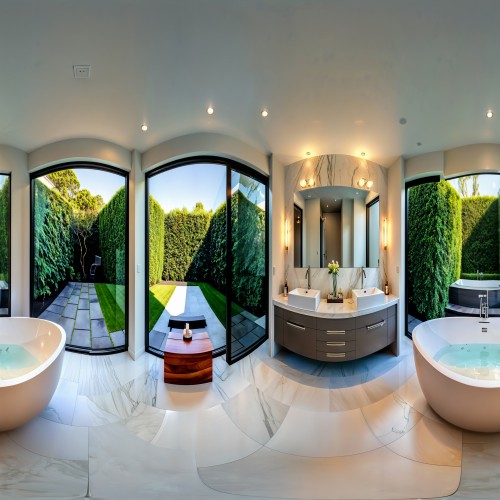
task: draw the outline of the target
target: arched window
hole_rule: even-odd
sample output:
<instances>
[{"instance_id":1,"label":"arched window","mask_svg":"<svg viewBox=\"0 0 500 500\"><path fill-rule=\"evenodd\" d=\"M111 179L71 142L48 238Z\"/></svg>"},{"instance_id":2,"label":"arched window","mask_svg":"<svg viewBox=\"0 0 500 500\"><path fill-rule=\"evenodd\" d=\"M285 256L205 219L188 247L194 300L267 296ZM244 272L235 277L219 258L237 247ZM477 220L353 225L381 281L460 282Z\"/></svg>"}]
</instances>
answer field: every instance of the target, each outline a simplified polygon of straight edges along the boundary
<instances>
[{"instance_id":1,"label":"arched window","mask_svg":"<svg viewBox=\"0 0 500 500\"><path fill-rule=\"evenodd\" d=\"M167 165L147 175L147 222L148 272L146 350L162 357L168 335L183 332L187 322L194 333L208 332L215 355L226 353L226 359L230 363L242 358L263 342L268 337L268 193L267 178L236 162L211 158L198 158Z\"/></svg>"},{"instance_id":2,"label":"arched window","mask_svg":"<svg viewBox=\"0 0 500 500\"><path fill-rule=\"evenodd\" d=\"M128 209L127 176L120 170L93 163L63 164L31 175L32 222L31 227L31 315L56 322L65 329L67 337L66 346L72 350L92 353L122 351L127 348L127 315Z\"/></svg>"}]
</instances>

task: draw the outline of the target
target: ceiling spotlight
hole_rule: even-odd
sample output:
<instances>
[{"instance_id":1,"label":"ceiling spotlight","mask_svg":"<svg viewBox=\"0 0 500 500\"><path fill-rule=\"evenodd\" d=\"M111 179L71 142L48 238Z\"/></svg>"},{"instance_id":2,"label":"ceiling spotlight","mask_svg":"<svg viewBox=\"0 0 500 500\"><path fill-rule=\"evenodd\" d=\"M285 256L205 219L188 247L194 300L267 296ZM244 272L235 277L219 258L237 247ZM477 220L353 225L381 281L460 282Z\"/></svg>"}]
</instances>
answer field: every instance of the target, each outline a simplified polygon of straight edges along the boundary
<instances>
[{"instance_id":1,"label":"ceiling spotlight","mask_svg":"<svg viewBox=\"0 0 500 500\"><path fill-rule=\"evenodd\" d=\"M214 110L212 106L209 106L207 109L207 113L210 115L212 115L214 112Z\"/></svg>"},{"instance_id":2,"label":"ceiling spotlight","mask_svg":"<svg viewBox=\"0 0 500 500\"><path fill-rule=\"evenodd\" d=\"M310 156L311 154L311 152L309 151L305 153L307 154L305 155Z\"/></svg>"},{"instance_id":3,"label":"ceiling spotlight","mask_svg":"<svg viewBox=\"0 0 500 500\"><path fill-rule=\"evenodd\" d=\"M261 116L265 118L266 117L268 116L268 111L267 109L263 109L261 112Z\"/></svg>"},{"instance_id":4,"label":"ceiling spotlight","mask_svg":"<svg viewBox=\"0 0 500 500\"><path fill-rule=\"evenodd\" d=\"M369 189L371 189L372 185L373 187L373 182L372 180L368 180L366 184L366 187Z\"/></svg>"},{"instance_id":5,"label":"ceiling spotlight","mask_svg":"<svg viewBox=\"0 0 500 500\"><path fill-rule=\"evenodd\" d=\"M367 182L365 178L360 178L358 181L359 188L360 187L364 187L366 183Z\"/></svg>"},{"instance_id":6,"label":"ceiling spotlight","mask_svg":"<svg viewBox=\"0 0 500 500\"><path fill-rule=\"evenodd\" d=\"M361 156L364 157L366 153L365 152L361 152Z\"/></svg>"},{"instance_id":7,"label":"ceiling spotlight","mask_svg":"<svg viewBox=\"0 0 500 500\"><path fill-rule=\"evenodd\" d=\"M406 118L402 117L401 119L400 117L399 123L402 125L406 124L407 122Z\"/></svg>"},{"instance_id":8,"label":"ceiling spotlight","mask_svg":"<svg viewBox=\"0 0 500 500\"><path fill-rule=\"evenodd\" d=\"M145 124L144 123L141 127L141 130L144 132L148 130L148 126Z\"/></svg>"},{"instance_id":9,"label":"ceiling spotlight","mask_svg":"<svg viewBox=\"0 0 500 500\"><path fill-rule=\"evenodd\" d=\"M486 114L487 119L488 118L492 118L493 116L493 112L492 110L488 110Z\"/></svg>"}]
</instances>

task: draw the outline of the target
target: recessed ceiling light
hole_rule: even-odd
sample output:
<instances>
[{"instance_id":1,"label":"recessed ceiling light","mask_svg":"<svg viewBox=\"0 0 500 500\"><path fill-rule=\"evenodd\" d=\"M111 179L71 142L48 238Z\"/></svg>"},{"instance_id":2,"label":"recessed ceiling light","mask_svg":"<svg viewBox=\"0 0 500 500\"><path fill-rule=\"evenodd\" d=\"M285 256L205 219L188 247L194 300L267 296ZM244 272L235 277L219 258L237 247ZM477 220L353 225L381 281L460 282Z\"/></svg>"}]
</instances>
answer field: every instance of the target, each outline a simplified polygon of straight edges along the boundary
<instances>
[{"instance_id":1,"label":"recessed ceiling light","mask_svg":"<svg viewBox=\"0 0 500 500\"><path fill-rule=\"evenodd\" d=\"M268 117L268 111L267 109L263 109L261 112L261 116L265 118L266 117Z\"/></svg>"},{"instance_id":2,"label":"recessed ceiling light","mask_svg":"<svg viewBox=\"0 0 500 500\"><path fill-rule=\"evenodd\" d=\"M207 109L207 113L210 115L212 115L214 112L214 110L212 106L209 106Z\"/></svg>"},{"instance_id":3,"label":"recessed ceiling light","mask_svg":"<svg viewBox=\"0 0 500 500\"><path fill-rule=\"evenodd\" d=\"M141 130L144 132L148 130L148 126L145 124L144 123L141 127Z\"/></svg>"},{"instance_id":4,"label":"recessed ceiling light","mask_svg":"<svg viewBox=\"0 0 500 500\"><path fill-rule=\"evenodd\" d=\"M423 144L421 142L417 142L416 144L417 146L421 146Z\"/></svg>"},{"instance_id":5,"label":"recessed ceiling light","mask_svg":"<svg viewBox=\"0 0 500 500\"><path fill-rule=\"evenodd\" d=\"M367 154L365 152L361 152L361 156L363 157Z\"/></svg>"},{"instance_id":6,"label":"recessed ceiling light","mask_svg":"<svg viewBox=\"0 0 500 500\"><path fill-rule=\"evenodd\" d=\"M401 119L400 117L399 123L402 125L406 124L407 122L406 118L402 117Z\"/></svg>"},{"instance_id":7,"label":"recessed ceiling light","mask_svg":"<svg viewBox=\"0 0 500 500\"><path fill-rule=\"evenodd\" d=\"M305 153L307 154L305 155L310 156L311 154L311 152L309 151Z\"/></svg>"},{"instance_id":8,"label":"recessed ceiling light","mask_svg":"<svg viewBox=\"0 0 500 500\"><path fill-rule=\"evenodd\" d=\"M488 118L492 118L493 116L493 112L491 109L487 111L486 116Z\"/></svg>"}]
</instances>

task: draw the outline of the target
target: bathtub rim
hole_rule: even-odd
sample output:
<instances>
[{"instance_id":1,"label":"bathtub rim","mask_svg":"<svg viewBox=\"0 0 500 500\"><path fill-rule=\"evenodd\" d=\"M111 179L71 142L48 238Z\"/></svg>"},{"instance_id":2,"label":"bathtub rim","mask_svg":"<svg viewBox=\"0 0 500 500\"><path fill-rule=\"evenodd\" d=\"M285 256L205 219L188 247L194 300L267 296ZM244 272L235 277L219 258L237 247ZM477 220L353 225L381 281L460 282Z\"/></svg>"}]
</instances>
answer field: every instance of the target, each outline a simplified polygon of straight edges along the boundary
<instances>
[{"instance_id":1,"label":"bathtub rim","mask_svg":"<svg viewBox=\"0 0 500 500\"><path fill-rule=\"evenodd\" d=\"M500 290L500 280L478 280L462 279L458 279L449 286L452 287L468 290L478 290L476 291L486 290L491 291L496 290ZM495 281L496 285L484 286L484 283L490 283ZM469 282L470 284L458 283L460 282Z\"/></svg>"},{"instance_id":2,"label":"bathtub rim","mask_svg":"<svg viewBox=\"0 0 500 500\"><path fill-rule=\"evenodd\" d=\"M450 317L448 318L438 318L426 321L416 326L412 335L413 346L426 361L438 371L445 376L457 382L468 386L489 389L500 389L500 380L475 379L458 373L451 370L435 360L424 348L420 340L421 332L423 336L431 324L438 324L444 322L463 322L478 323L478 318L470 317ZM489 324L495 323L495 332L485 333L486 336L493 334L497 335L496 342L486 342L482 341L480 342L472 341L471 344L498 344L500 348L500 318L490 318ZM455 345L445 337L440 335L440 338L450 345ZM421 326L426 324L426 327Z\"/></svg>"},{"instance_id":3,"label":"bathtub rim","mask_svg":"<svg viewBox=\"0 0 500 500\"><path fill-rule=\"evenodd\" d=\"M0 388L7 387L11 387L33 379L45 370L49 366L53 363L65 348L66 338L66 331L58 324L48 320L38 318L24 317L6 317L4 318L0 318L0 325L3 319L14 320L20 320L22 321L29 320L49 325L56 328L59 332L61 336L60 341L55 349L49 357L34 369L20 376L7 379L0 379Z\"/></svg>"}]
</instances>

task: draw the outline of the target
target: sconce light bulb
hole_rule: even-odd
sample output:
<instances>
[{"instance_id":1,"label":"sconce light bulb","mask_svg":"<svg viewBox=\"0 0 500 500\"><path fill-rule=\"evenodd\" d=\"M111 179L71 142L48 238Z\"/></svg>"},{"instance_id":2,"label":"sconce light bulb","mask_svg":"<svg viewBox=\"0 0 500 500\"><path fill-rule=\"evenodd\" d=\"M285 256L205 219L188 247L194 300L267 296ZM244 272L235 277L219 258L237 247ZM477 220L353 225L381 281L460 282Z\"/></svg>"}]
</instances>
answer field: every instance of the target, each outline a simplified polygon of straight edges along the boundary
<instances>
[{"instance_id":1,"label":"sconce light bulb","mask_svg":"<svg viewBox=\"0 0 500 500\"><path fill-rule=\"evenodd\" d=\"M360 178L358 182L358 185L361 187L363 187L365 184L366 183L366 179L362 178Z\"/></svg>"},{"instance_id":2,"label":"sconce light bulb","mask_svg":"<svg viewBox=\"0 0 500 500\"><path fill-rule=\"evenodd\" d=\"M368 182L367 180L366 186L369 190L373 185L373 181L369 180Z\"/></svg>"},{"instance_id":3,"label":"sconce light bulb","mask_svg":"<svg viewBox=\"0 0 500 500\"><path fill-rule=\"evenodd\" d=\"M315 180L311 178L311 179L308 180L307 183L309 187L313 187L315 184Z\"/></svg>"},{"instance_id":4,"label":"sconce light bulb","mask_svg":"<svg viewBox=\"0 0 500 500\"><path fill-rule=\"evenodd\" d=\"M303 188L307 186L307 181L304 179L300 180L300 183L299 183L302 188L303 186Z\"/></svg>"},{"instance_id":5,"label":"sconce light bulb","mask_svg":"<svg viewBox=\"0 0 500 500\"><path fill-rule=\"evenodd\" d=\"M148 126L145 124L144 123L141 127L141 130L144 132L148 130Z\"/></svg>"}]
</instances>

